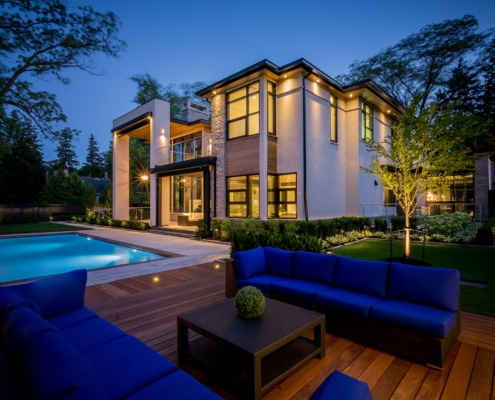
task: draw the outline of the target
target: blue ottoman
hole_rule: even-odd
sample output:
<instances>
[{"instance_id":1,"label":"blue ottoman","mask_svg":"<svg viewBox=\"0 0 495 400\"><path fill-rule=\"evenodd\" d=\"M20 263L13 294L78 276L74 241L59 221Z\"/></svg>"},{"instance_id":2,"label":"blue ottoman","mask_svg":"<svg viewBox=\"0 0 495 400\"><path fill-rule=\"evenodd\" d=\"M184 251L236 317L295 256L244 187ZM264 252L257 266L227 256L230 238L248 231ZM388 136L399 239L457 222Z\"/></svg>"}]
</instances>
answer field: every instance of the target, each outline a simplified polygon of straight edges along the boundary
<instances>
[{"instance_id":1,"label":"blue ottoman","mask_svg":"<svg viewBox=\"0 0 495 400\"><path fill-rule=\"evenodd\" d=\"M372 395L367 383L358 380L340 372L341 371L336 370L328 377L324 381L313 394L310 398L310 400L330 399L335 400L373 400Z\"/></svg>"}]
</instances>

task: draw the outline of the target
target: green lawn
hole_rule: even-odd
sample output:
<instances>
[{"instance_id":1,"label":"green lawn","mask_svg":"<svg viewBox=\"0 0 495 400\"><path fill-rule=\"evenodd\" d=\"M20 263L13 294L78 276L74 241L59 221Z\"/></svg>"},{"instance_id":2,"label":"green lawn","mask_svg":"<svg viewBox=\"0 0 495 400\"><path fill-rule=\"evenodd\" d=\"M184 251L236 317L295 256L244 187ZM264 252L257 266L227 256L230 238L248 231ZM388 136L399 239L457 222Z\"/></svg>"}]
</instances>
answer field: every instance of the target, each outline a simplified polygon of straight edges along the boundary
<instances>
[{"instance_id":1,"label":"green lawn","mask_svg":"<svg viewBox=\"0 0 495 400\"><path fill-rule=\"evenodd\" d=\"M91 230L91 228L84 228L77 226L66 225L58 224L47 222L43 222L39 223L26 224L10 225L4 225L0 226L0 235L15 234L36 233L55 232L59 232L79 230Z\"/></svg>"},{"instance_id":2,"label":"green lawn","mask_svg":"<svg viewBox=\"0 0 495 400\"><path fill-rule=\"evenodd\" d=\"M461 272L461 280L465 281L488 284L484 288L461 285L461 310L488 316L495 317L495 248L455 246L436 244L426 244L425 249L425 255L424 260L434 267L449 268L455 268ZM333 250L335 254L370 260L385 260L391 257L390 241L378 240L366 240L356 243L347 245ZM400 257L403 253L404 243L395 240L392 244L392 257ZM411 252L411 257L421 260L423 245L419 243L412 243Z\"/></svg>"}]
</instances>

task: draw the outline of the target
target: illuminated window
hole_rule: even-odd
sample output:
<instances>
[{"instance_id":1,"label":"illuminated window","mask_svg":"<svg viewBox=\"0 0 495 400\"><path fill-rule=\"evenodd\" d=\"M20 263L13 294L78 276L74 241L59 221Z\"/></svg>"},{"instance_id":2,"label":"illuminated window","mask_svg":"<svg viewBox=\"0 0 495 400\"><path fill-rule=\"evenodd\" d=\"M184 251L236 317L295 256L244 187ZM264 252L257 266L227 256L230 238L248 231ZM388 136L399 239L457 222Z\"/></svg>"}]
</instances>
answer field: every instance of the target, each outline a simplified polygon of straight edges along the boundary
<instances>
[{"instance_id":1,"label":"illuminated window","mask_svg":"<svg viewBox=\"0 0 495 400\"><path fill-rule=\"evenodd\" d=\"M268 82L267 113L267 119L268 123L267 130L269 134L276 135L276 86L274 83Z\"/></svg>"},{"instance_id":2,"label":"illuminated window","mask_svg":"<svg viewBox=\"0 0 495 400\"><path fill-rule=\"evenodd\" d=\"M227 135L228 139L231 139L259 133L259 122L260 118L259 113L259 82L253 82L253 83L229 93L227 96Z\"/></svg>"},{"instance_id":3,"label":"illuminated window","mask_svg":"<svg viewBox=\"0 0 495 400\"><path fill-rule=\"evenodd\" d=\"M297 218L297 176L294 172L293 174L284 174L278 176L278 218L289 219L293 219Z\"/></svg>"},{"instance_id":4,"label":"illuminated window","mask_svg":"<svg viewBox=\"0 0 495 400\"><path fill-rule=\"evenodd\" d=\"M247 176L227 177L227 217L234 218L259 218L259 175L251 175Z\"/></svg>"},{"instance_id":5,"label":"illuminated window","mask_svg":"<svg viewBox=\"0 0 495 400\"><path fill-rule=\"evenodd\" d=\"M368 141L372 141L374 140L373 131L373 109L367 104L363 102L362 103L362 140Z\"/></svg>"},{"instance_id":6,"label":"illuminated window","mask_svg":"<svg viewBox=\"0 0 495 400\"><path fill-rule=\"evenodd\" d=\"M337 128L337 100L334 96L330 96L330 140L333 142L337 143L338 139Z\"/></svg>"}]
</instances>

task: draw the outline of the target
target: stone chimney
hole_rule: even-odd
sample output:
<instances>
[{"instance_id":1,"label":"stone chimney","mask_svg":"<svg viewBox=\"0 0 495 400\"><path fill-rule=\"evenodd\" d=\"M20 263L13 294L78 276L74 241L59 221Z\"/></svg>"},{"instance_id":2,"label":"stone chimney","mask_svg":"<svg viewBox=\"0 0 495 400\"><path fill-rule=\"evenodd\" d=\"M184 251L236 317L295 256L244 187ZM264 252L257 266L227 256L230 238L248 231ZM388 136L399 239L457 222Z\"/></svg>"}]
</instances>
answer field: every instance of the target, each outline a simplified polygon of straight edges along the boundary
<instances>
[{"instance_id":1,"label":"stone chimney","mask_svg":"<svg viewBox=\"0 0 495 400\"><path fill-rule=\"evenodd\" d=\"M203 120L210 120L210 113L211 113L209 104L204 103L196 101L191 99L187 99L181 103L181 119L186 121L191 122L202 119Z\"/></svg>"}]
</instances>

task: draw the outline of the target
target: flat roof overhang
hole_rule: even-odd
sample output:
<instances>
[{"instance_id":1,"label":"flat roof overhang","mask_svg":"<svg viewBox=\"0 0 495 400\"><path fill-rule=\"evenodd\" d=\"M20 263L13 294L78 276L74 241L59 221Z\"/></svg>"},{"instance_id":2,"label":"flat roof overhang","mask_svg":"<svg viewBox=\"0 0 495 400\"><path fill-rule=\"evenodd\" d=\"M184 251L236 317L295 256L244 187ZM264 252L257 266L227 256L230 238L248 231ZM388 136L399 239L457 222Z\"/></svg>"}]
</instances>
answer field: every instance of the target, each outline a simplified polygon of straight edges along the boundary
<instances>
[{"instance_id":1,"label":"flat roof overhang","mask_svg":"<svg viewBox=\"0 0 495 400\"><path fill-rule=\"evenodd\" d=\"M216 164L217 157L213 156L208 156L190 160L169 164L157 166L151 169L150 174L156 174L162 176L168 176L175 175L184 174L201 171L211 166L215 166Z\"/></svg>"}]
</instances>

